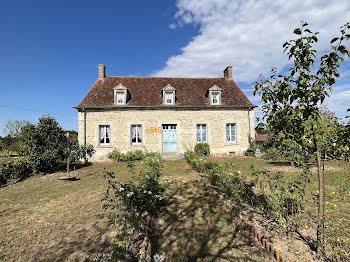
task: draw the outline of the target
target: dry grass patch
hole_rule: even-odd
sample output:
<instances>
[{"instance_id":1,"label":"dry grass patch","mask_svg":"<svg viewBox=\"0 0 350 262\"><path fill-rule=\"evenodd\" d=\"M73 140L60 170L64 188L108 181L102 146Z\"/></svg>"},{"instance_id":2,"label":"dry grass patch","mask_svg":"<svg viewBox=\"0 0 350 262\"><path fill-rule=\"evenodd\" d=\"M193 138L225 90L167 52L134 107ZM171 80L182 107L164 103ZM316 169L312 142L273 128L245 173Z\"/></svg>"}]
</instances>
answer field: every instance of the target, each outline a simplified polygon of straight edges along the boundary
<instances>
[{"instance_id":1,"label":"dry grass patch","mask_svg":"<svg viewBox=\"0 0 350 262\"><path fill-rule=\"evenodd\" d=\"M166 261L271 261L265 255L262 249L257 246L247 231L241 228L241 226L232 214L227 213L217 198L207 191L203 190L202 186L196 179L183 184L176 184L169 193L170 204L164 211L157 221L152 222L154 230L151 238L152 248L152 253L164 255Z\"/></svg>"}]
</instances>

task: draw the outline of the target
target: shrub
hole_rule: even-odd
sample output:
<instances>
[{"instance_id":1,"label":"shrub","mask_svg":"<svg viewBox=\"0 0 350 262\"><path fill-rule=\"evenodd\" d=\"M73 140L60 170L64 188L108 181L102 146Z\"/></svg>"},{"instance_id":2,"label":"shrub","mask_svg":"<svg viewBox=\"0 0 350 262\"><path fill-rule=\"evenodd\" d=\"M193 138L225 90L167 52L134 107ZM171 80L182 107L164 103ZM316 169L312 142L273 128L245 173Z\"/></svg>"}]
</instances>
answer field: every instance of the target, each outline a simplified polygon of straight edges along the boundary
<instances>
[{"instance_id":1,"label":"shrub","mask_svg":"<svg viewBox=\"0 0 350 262\"><path fill-rule=\"evenodd\" d=\"M212 185L217 187L217 189L228 196L233 197L237 200L241 200L252 204L257 202L256 197L254 191L255 181L248 182L243 179L238 175L240 171L236 171L236 168L233 161L231 160L214 161L207 158L200 158L197 154L192 151L186 151L184 155L186 162L190 165L192 169L199 173Z\"/></svg>"},{"instance_id":2,"label":"shrub","mask_svg":"<svg viewBox=\"0 0 350 262\"><path fill-rule=\"evenodd\" d=\"M258 147L256 143L255 139L253 139L250 135L248 138L249 143L249 147L244 153L245 156L255 156L256 150Z\"/></svg>"},{"instance_id":3,"label":"shrub","mask_svg":"<svg viewBox=\"0 0 350 262\"><path fill-rule=\"evenodd\" d=\"M33 174L33 169L29 160L23 158L18 160L13 163L12 176L12 178L18 180L16 181L21 181L27 178Z\"/></svg>"},{"instance_id":4,"label":"shrub","mask_svg":"<svg viewBox=\"0 0 350 262\"><path fill-rule=\"evenodd\" d=\"M108 158L113 160L116 161L128 161L141 160L147 157L152 156L160 157L159 153L149 152L145 152L141 150L134 150L128 151L125 153L121 153L119 149L114 148L113 151L108 154Z\"/></svg>"},{"instance_id":5,"label":"shrub","mask_svg":"<svg viewBox=\"0 0 350 262\"><path fill-rule=\"evenodd\" d=\"M0 187L5 186L7 185L8 181L11 177L12 171L13 166L11 162L7 162L9 163L2 163L0 166Z\"/></svg>"},{"instance_id":6,"label":"shrub","mask_svg":"<svg viewBox=\"0 0 350 262\"><path fill-rule=\"evenodd\" d=\"M205 143L197 143L194 148L194 152L199 156L209 156L210 154L210 148L209 144Z\"/></svg>"},{"instance_id":7,"label":"shrub","mask_svg":"<svg viewBox=\"0 0 350 262\"><path fill-rule=\"evenodd\" d=\"M124 154L120 152L121 151L117 149L113 149L113 151L108 154L108 158L116 161L125 161L124 158Z\"/></svg>"},{"instance_id":8,"label":"shrub","mask_svg":"<svg viewBox=\"0 0 350 262\"><path fill-rule=\"evenodd\" d=\"M27 178L33 174L33 170L31 164L28 160L28 159L21 158L13 162L2 163L0 166L0 186L6 186L9 180L21 181Z\"/></svg>"},{"instance_id":9,"label":"shrub","mask_svg":"<svg viewBox=\"0 0 350 262\"><path fill-rule=\"evenodd\" d=\"M168 183L160 182L159 179L160 173L162 166L159 155L153 154L145 158L142 162L143 170L139 172L138 177L134 181L122 182L117 181L114 172L106 172L105 177L108 181L108 187L103 201L105 201L104 208L119 209L116 213L116 220L122 225L121 230L124 230L125 243L125 252L135 253L134 256L137 257L140 253L140 235L144 235L148 229L150 218L157 216L161 209L166 203L163 196L164 191L167 187ZM118 254L118 258L122 254Z\"/></svg>"}]
</instances>

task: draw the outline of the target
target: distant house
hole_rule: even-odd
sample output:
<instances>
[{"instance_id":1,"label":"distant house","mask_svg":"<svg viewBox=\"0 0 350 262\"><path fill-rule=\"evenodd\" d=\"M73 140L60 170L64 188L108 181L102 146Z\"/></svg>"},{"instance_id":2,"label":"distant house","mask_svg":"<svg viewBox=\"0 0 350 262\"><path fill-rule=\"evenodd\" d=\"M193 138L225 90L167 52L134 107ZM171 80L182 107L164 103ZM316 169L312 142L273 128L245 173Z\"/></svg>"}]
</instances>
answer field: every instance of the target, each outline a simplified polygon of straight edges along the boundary
<instances>
[{"instance_id":1,"label":"distant house","mask_svg":"<svg viewBox=\"0 0 350 262\"><path fill-rule=\"evenodd\" d=\"M65 131L65 134L67 138L73 139L78 137L78 133L75 131Z\"/></svg>"},{"instance_id":2,"label":"distant house","mask_svg":"<svg viewBox=\"0 0 350 262\"><path fill-rule=\"evenodd\" d=\"M255 140L257 144L257 145L261 145L272 135L268 134L256 134L255 136Z\"/></svg>"},{"instance_id":3,"label":"distant house","mask_svg":"<svg viewBox=\"0 0 350 262\"><path fill-rule=\"evenodd\" d=\"M92 160L97 161L107 160L106 156L113 148L117 148L123 152L135 149L142 149L159 152L163 154L180 155L188 149L192 149L197 142L209 142L212 155L227 155L231 154L242 155L249 145L248 136L254 134L254 111L255 107L232 78L232 67L228 66L224 71L224 77L210 78L186 78L105 76L105 66L100 63L98 78L81 103L75 107L78 111L78 123L79 143L94 145L96 152Z\"/></svg>"}]
</instances>

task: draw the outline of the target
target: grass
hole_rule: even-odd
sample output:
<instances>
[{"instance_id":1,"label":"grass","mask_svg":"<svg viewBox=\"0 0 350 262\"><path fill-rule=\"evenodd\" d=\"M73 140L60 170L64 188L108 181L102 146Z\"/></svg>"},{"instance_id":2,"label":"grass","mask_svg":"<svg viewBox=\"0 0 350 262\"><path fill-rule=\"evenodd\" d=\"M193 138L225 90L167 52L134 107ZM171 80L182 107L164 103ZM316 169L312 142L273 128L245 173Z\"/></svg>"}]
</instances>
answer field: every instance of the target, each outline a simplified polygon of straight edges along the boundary
<instances>
[{"instance_id":1,"label":"grass","mask_svg":"<svg viewBox=\"0 0 350 262\"><path fill-rule=\"evenodd\" d=\"M111 252L115 244L118 233L113 224L113 214L109 211L103 211L101 200L106 190L106 182L103 178L104 170L114 171L120 181L132 180L132 176L126 163L96 164L76 170L73 174L80 179L74 182L58 182L56 178L65 174L59 173L43 176L33 176L22 182L5 187L0 189L0 261L90 261L98 254ZM264 261L257 259L261 254L257 248L251 245L251 239L248 235L241 233L238 225L232 224L229 216L221 216L221 208L214 197L198 189L197 178L183 160L163 161L162 179L173 181L171 188L168 192L169 204L157 221L154 221L155 230L151 240L155 243L152 247L152 252L165 255L169 261L179 261L176 254L181 254L181 261L194 261L192 258L202 261L221 261L226 257L244 259L240 261ZM135 173L141 169L140 161L135 161ZM248 258L250 250L255 254L253 260L243 260ZM176 239L174 245L169 244L169 239ZM196 246L195 252L188 252ZM209 234L211 238L203 238ZM220 242L215 241L218 236ZM186 238L191 235L191 239Z\"/></svg>"},{"instance_id":2,"label":"grass","mask_svg":"<svg viewBox=\"0 0 350 262\"><path fill-rule=\"evenodd\" d=\"M326 199L327 207L326 215L336 220L340 219L350 227L350 213L346 211L350 209L350 202L348 201L350 196L350 164L343 161L338 161L334 160L334 161L325 162L325 171ZM292 166L281 165L277 165L272 162L261 159L249 158L236 158L235 162L238 169L241 171L242 175L248 179L255 179L251 174L250 168L253 163L258 169L268 170L274 172L280 171L286 174L287 178L292 179L302 172L299 169ZM307 184L307 196L311 204L307 206L310 212L315 214L317 207L311 200L311 192L315 193L318 189L318 182L316 168L313 168L310 177L310 183ZM332 204L336 204L339 209L334 209ZM350 231L346 229L346 232L350 235ZM341 192L343 187L346 192Z\"/></svg>"},{"instance_id":3,"label":"grass","mask_svg":"<svg viewBox=\"0 0 350 262\"><path fill-rule=\"evenodd\" d=\"M327 222L326 225L326 237L327 241L334 241L336 242L339 237L343 238L347 243L350 243L350 201L350 164L345 161L331 161L325 162L325 181L326 209L325 214ZM301 172L299 169L292 166L284 165L277 165L275 163L261 159L249 158L236 158L235 162L237 167L241 172L243 176L249 180L255 178L251 175L250 166L253 164L260 169L268 170L274 172L280 171L285 173L287 179L291 180L297 177ZM310 176L310 183L307 184L306 188L307 192L303 206L306 214L306 223L308 230L303 230L308 237L316 238L317 216L318 207L313 196L318 190L318 181L316 167L314 167ZM349 260L350 258L350 245L347 244L347 254Z\"/></svg>"},{"instance_id":4,"label":"grass","mask_svg":"<svg viewBox=\"0 0 350 262\"><path fill-rule=\"evenodd\" d=\"M117 233L113 224L113 214L103 210L101 200L106 189L106 181L102 178L105 168L116 173L119 179L123 181L133 179L126 162L125 163L97 164L79 169L74 173L80 180L73 182L57 182L56 178L65 173L59 173L43 176L33 176L23 182L11 185L0 189L0 261L90 261L95 255L111 251L116 241ZM161 179L174 181L167 193L169 204L158 219L153 222L151 241L152 252L164 255L168 261L266 261L260 249L253 245L250 236L240 229L240 224L226 212L216 198L204 191L198 183L198 178L183 160L163 161L163 166ZM341 221L339 228L345 235L350 236L349 192L345 193L345 200L341 195L339 190L344 183L349 190L350 176L350 164L333 161L326 164L327 214L333 221ZM253 164L260 168L276 171L283 171L292 179L299 171L291 166L278 166L265 160L252 158L235 158L238 170L248 179L253 179L249 168ZM317 191L317 175L313 172L307 192ZM306 210L315 216L318 209L311 201ZM135 161L135 172L141 170L140 161Z\"/></svg>"},{"instance_id":5,"label":"grass","mask_svg":"<svg viewBox=\"0 0 350 262\"><path fill-rule=\"evenodd\" d=\"M152 245L151 248L153 254L164 254L166 261L255 261L270 261L259 247L255 245L253 240L246 230L242 230L241 225L233 214L227 212L220 201L200 185L198 181L194 180L181 184L175 185L169 193L168 199L172 203L163 211L162 215L152 224L154 229L151 240Z\"/></svg>"}]
</instances>

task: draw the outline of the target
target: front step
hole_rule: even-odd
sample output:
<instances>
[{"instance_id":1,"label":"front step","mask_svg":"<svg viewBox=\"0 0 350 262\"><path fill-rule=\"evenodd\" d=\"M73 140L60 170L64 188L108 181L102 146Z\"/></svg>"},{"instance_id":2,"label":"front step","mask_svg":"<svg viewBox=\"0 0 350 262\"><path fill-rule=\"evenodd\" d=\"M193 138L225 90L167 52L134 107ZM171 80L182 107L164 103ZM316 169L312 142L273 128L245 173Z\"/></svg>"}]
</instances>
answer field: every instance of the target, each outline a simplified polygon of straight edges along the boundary
<instances>
[{"instance_id":1,"label":"front step","mask_svg":"<svg viewBox=\"0 0 350 262\"><path fill-rule=\"evenodd\" d=\"M161 155L161 159L166 160L176 160L183 159L183 155L182 154L174 153L162 153Z\"/></svg>"}]
</instances>

